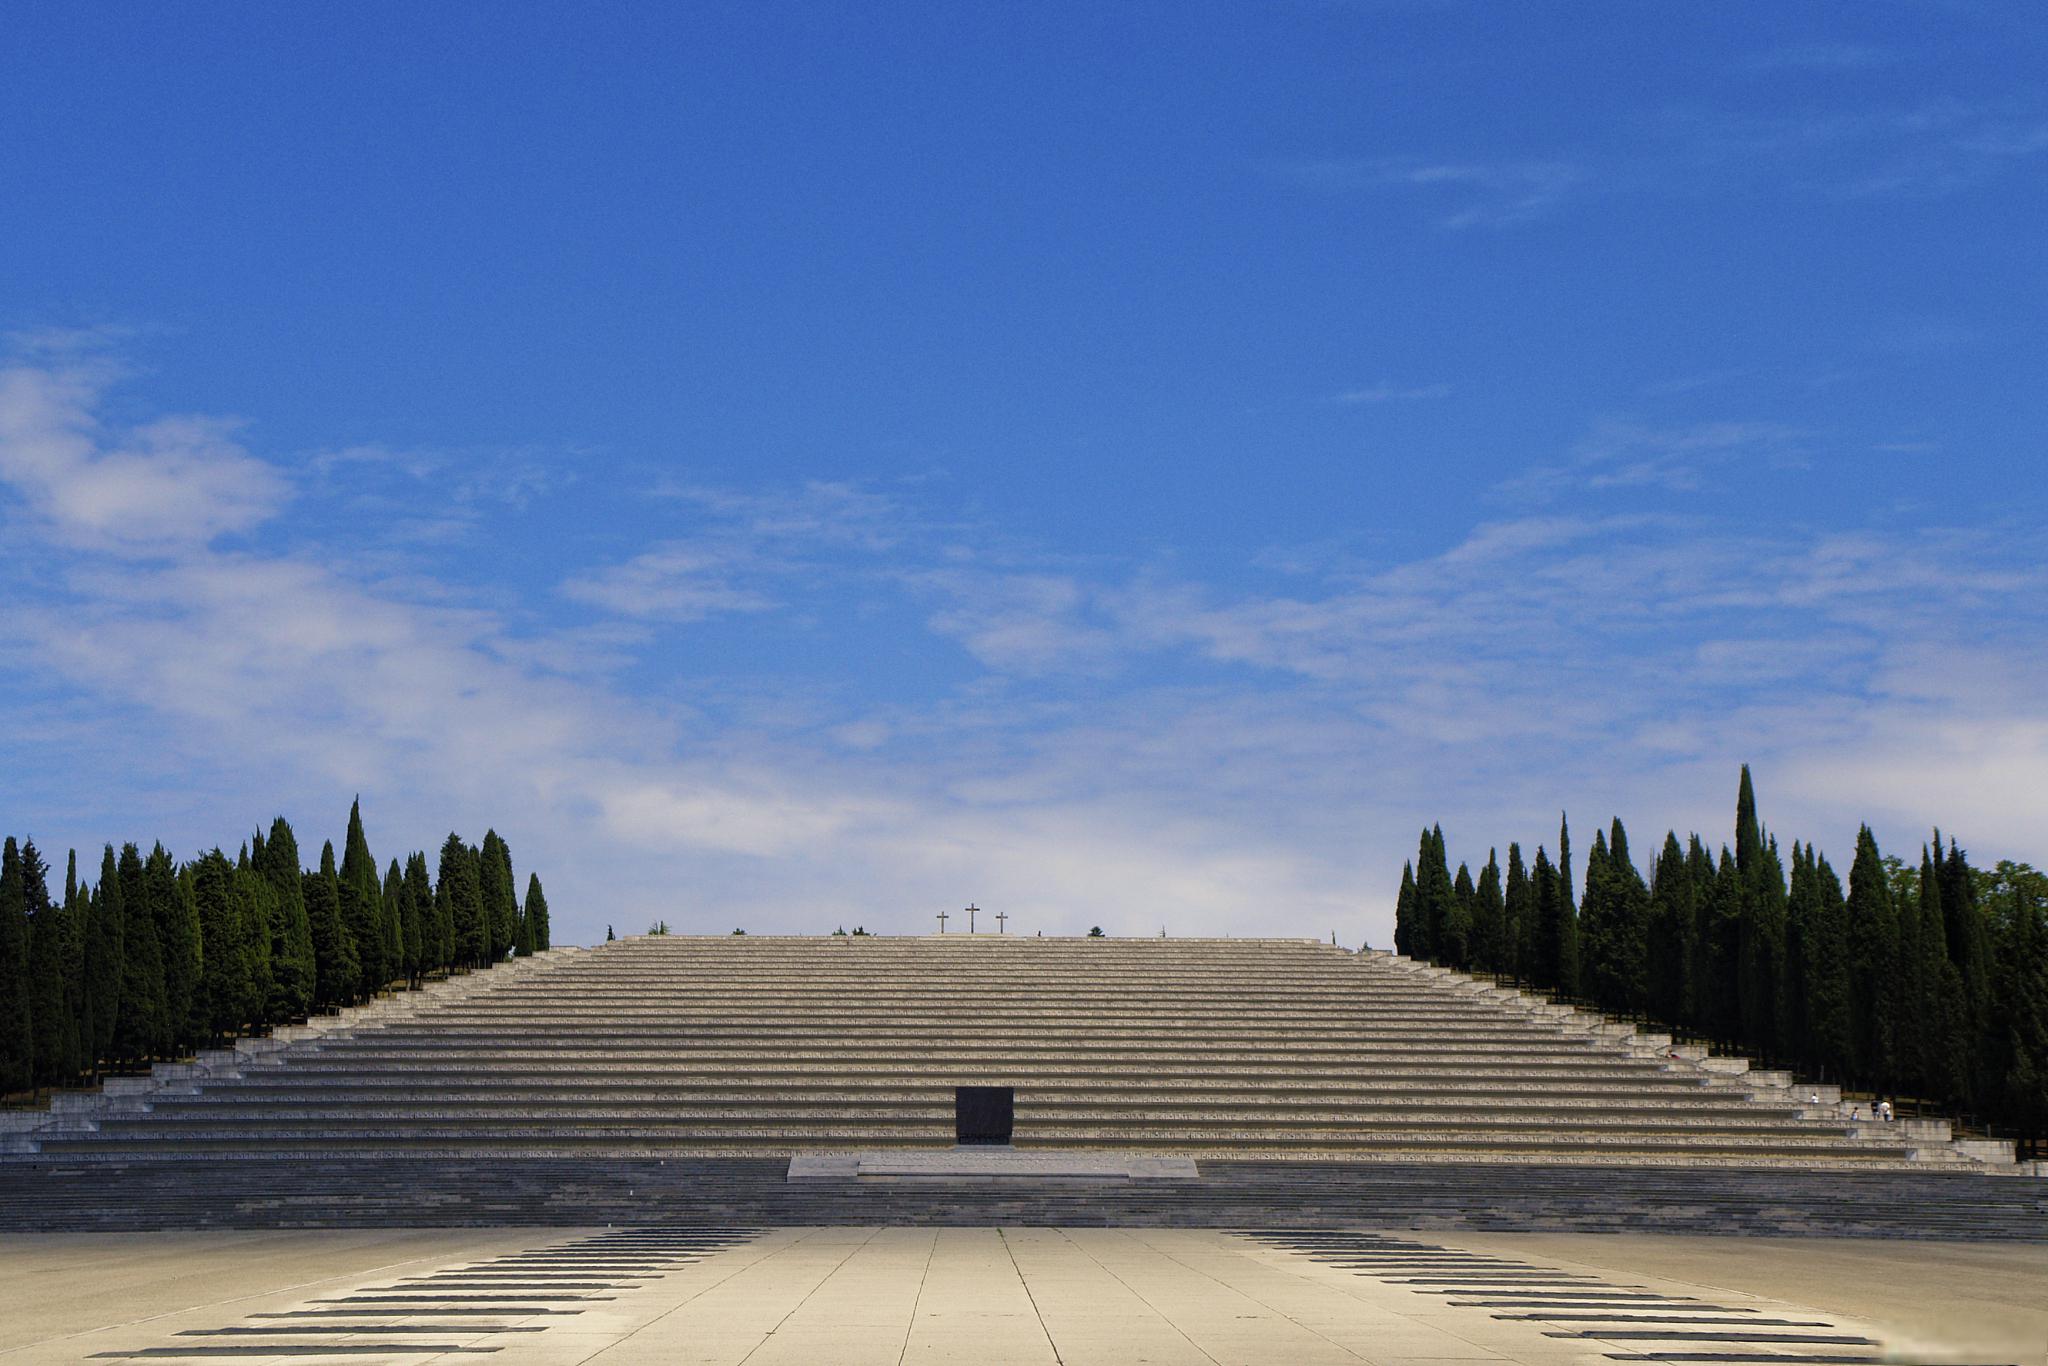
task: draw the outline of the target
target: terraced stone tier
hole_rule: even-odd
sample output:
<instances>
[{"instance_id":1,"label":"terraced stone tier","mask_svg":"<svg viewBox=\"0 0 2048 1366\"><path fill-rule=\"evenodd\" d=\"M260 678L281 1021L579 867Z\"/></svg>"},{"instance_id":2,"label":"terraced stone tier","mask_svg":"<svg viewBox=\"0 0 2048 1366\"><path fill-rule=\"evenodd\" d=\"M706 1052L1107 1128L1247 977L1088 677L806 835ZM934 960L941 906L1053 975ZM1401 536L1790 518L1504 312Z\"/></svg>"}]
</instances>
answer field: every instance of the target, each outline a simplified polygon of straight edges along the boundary
<instances>
[{"instance_id":1,"label":"terraced stone tier","mask_svg":"<svg viewBox=\"0 0 2048 1366\"><path fill-rule=\"evenodd\" d=\"M1014 1086L1018 1148L1349 1161L1983 1170L1935 1129L1856 1125L1832 1102L1796 1095L1781 1076L1743 1077L1741 1068L1535 1000L1399 960L1290 940L1052 940L956 935L915 938L652 937L551 953L359 1013L336 1025L163 1072L152 1086L60 1107L40 1130L2 1137L20 1158L81 1162L490 1156L647 1158L950 1147L954 1085Z\"/></svg>"}]
</instances>

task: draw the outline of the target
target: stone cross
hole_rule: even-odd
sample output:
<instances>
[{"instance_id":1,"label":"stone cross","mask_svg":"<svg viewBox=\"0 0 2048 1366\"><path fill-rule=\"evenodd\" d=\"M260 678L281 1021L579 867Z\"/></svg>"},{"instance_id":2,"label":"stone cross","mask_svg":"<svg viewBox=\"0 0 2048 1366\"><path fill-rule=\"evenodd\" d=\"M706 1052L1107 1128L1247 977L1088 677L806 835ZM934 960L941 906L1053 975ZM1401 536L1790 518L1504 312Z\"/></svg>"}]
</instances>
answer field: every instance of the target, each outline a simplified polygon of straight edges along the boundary
<instances>
[{"instance_id":1,"label":"stone cross","mask_svg":"<svg viewBox=\"0 0 2048 1366\"><path fill-rule=\"evenodd\" d=\"M946 921L950 918L948 912L941 910L936 917L939 923L939 931L942 935L945 931Z\"/></svg>"},{"instance_id":2,"label":"stone cross","mask_svg":"<svg viewBox=\"0 0 2048 1366\"><path fill-rule=\"evenodd\" d=\"M970 934L974 933L974 918L978 910L975 905L971 904L965 909L970 918Z\"/></svg>"},{"instance_id":3,"label":"stone cross","mask_svg":"<svg viewBox=\"0 0 2048 1366\"><path fill-rule=\"evenodd\" d=\"M995 917L999 926L999 933L1005 933L1004 927L1008 917L1006 912L999 911Z\"/></svg>"}]
</instances>

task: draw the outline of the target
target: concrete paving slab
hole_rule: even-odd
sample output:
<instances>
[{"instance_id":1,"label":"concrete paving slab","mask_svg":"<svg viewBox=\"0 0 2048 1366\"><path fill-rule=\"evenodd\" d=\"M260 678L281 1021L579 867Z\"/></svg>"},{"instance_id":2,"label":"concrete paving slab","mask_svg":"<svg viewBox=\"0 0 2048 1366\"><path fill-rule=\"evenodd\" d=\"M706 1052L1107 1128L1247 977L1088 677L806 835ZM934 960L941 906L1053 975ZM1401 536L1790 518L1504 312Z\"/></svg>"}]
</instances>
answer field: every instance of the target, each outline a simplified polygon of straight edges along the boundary
<instances>
[{"instance_id":1,"label":"concrete paving slab","mask_svg":"<svg viewBox=\"0 0 2048 1366\"><path fill-rule=\"evenodd\" d=\"M0 1365L108 1360L360 1361L401 1366L486 1359L504 1366L583 1366L969 1363L1098 1366L1144 1363L1417 1366L1610 1366L1618 1358L1665 1350L1793 1355L1829 1338L1873 1337L1874 1348L1839 1343L1828 1350L1909 1359L2048 1365L2048 1258L2032 1247L1541 1235L1448 1237L1419 1233L1265 1241L1212 1231L1033 1228L802 1228L771 1230L703 1256L602 1240L604 1232L190 1234L10 1239L0 1250ZM1605 1303L1587 1320L1534 1317L1563 1309L1523 1289L1434 1294L1437 1282L1512 1266L1578 1274ZM535 1302L470 1284L499 1258L518 1264L520 1281L566 1286L542 1315ZM404 1283L428 1287L417 1302L350 1303L350 1295ZM599 1294L593 1264L656 1261ZM1610 1302L1683 1322L1617 1323ZM466 1269L465 1287L435 1293L435 1274ZM1413 1262L1432 1260L1446 1275L1415 1285ZM416 1351L332 1353L396 1343ZM1791 1328L1746 1320L1794 1319Z\"/></svg>"}]
</instances>

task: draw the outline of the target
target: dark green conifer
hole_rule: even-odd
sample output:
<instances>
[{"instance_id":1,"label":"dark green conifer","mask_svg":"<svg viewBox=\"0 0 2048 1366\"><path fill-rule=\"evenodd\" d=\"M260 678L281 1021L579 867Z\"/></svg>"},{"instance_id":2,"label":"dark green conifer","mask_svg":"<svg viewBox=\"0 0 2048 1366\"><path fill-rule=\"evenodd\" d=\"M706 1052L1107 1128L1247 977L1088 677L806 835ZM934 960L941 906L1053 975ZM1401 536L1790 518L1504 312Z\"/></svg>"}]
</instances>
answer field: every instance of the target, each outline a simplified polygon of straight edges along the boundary
<instances>
[{"instance_id":1,"label":"dark green conifer","mask_svg":"<svg viewBox=\"0 0 2048 1366\"><path fill-rule=\"evenodd\" d=\"M1404 862L1395 911L1395 952L1408 958L1420 958L1419 947L1421 941L1417 926L1419 910L1413 862Z\"/></svg>"},{"instance_id":2,"label":"dark green conifer","mask_svg":"<svg viewBox=\"0 0 2048 1366\"><path fill-rule=\"evenodd\" d=\"M282 815L274 819L268 836L252 852L252 866L270 886L271 991L267 1017L276 1022L305 1019L313 1010L320 982L316 948L305 895L305 873L292 827Z\"/></svg>"},{"instance_id":3,"label":"dark green conifer","mask_svg":"<svg viewBox=\"0 0 2048 1366\"><path fill-rule=\"evenodd\" d=\"M433 886L424 852L416 851L407 857L404 872L407 895L418 921L418 957L414 967L415 981L422 980L427 973L446 971L453 959L452 927L443 922L437 910Z\"/></svg>"},{"instance_id":4,"label":"dark green conifer","mask_svg":"<svg viewBox=\"0 0 2048 1366\"><path fill-rule=\"evenodd\" d=\"M48 886L48 868L32 840L25 840L20 851L24 896L29 932L29 991L32 1034L34 1084L39 1087L62 1085L73 1079L78 1071L76 1023L67 1010L66 956L69 936L62 907L52 900Z\"/></svg>"},{"instance_id":5,"label":"dark green conifer","mask_svg":"<svg viewBox=\"0 0 2048 1366\"><path fill-rule=\"evenodd\" d=\"M1809 849L1807 856L1813 908L1806 952L1804 1004L1809 1053L1822 1077L1837 1079L1853 1077L1857 1072L1852 960L1849 913L1840 879L1825 859Z\"/></svg>"},{"instance_id":6,"label":"dark green conifer","mask_svg":"<svg viewBox=\"0 0 2048 1366\"><path fill-rule=\"evenodd\" d=\"M76 851L71 849L68 853L63 908L63 939L64 1009L67 1015L71 1054L71 1078L93 1071L93 1029L87 996L86 965L86 941L89 930L89 889L82 886L78 877Z\"/></svg>"},{"instance_id":7,"label":"dark green conifer","mask_svg":"<svg viewBox=\"0 0 2048 1366\"><path fill-rule=\"evenodd\" d=\"M271 954L272 928L276 917L275 894L267 878L256 871L246 846L234 870L232 888L235 922L242 937L241 954L246 970L244 993L236 1012L241 1022L258 1026L279 1022L268 1011L275 992Z\"/></svg>"},{"instance_id":8,"label":"dark green conifer","mask_svg":"<svg viewBox=\"0 0 2048 1366\"><path fill-rule=\"evenodd\" d=\"M551 929L548 904L538 874L530 874L526 897L522 912L528 923L533 952L547 952L551 947Z\"/></svg>"},{"instance_id":9,"label":"dark green conifer","mask_svg":"<svg viewBox=\"0 0 2048 1366\"><path fill-rule=\"evenodd\" d=\"M1501 870L1494 850L1489 848L1489 858L1480 875L1474 892L1472 918L1473 969L1478 972L1496 974L1508 971L1504 929L1504 905Z\"/></svg>"},{"instance_id":10,"label":"dark green conifer","mask_svg":"<svg viewBox=\"0 0 2048 1366\"><path fill-rule=\"evenodd\" d=\"M1503 920L1502 939L1507 959L1505 966L1517 985L1532 980L1535 958L1536 919L1533 886L1525 867L1519 842L1509 844L1508 865L1503 891Z\"/></svg>"},{"instance_id":11,"label":"dark green conifer","mask_svg":"<svg viewBox=\"0 0 2048 1366\"><path fill-rule=\"evenodd\" d=\"M381 887L364 833L359 798L352 803L337 882L341 917L356 955L358 974L353 997L365 1000L383 987L393 975L387 962Z\"/></svg>"},{"instance_id":12,"label":"dark green conifer","mask_svg":"<svg viewBox=\"0 0 2048 1366\"><path fill-rule=\"evenodd\" d=\"M163 1052L175 1054L208 1033L205 1005L200 989L202 965L202 937L188 879L181 877L179 868L161 843L157 843L143 865L143 893L162 946L165 1002Z\"/></svg>"},{"instance_id":13,"label":"dark green conifer","mask_svg":"<svg viewBox=\"0 0 2048 1366\"><path fill-rule=\"evenodd\" d=\"M0 849L0 1096L28 1089L33 1084L35 1051L31 997L31 941L28 901L21 851L14 837L8 835Z\"/></svg>"},{"instance_id":14,"label":"dark green conifer","mask_svg":"<svg viewBox=\"0 0 2048 1366\"><path fill-rule=\"evenodd\" d=\"M1643 1016L1651 1007L1649 932L1651 893L1640 872L1633 863L1623 825L1618 817L1612 823L1608 840L1610 896L1607 961L1611 989L1614 993L1614 1009L1633 1016Z\"/></svg>"},{"instance_id":15,"label":"dark green conifer","mask_svg":"<svg viewBox=\"0 0 2048 1366\"><path fill-rule=\"evenodd\" d=\"M1950 839L1946 856L1937 848L1935 852L1941 863L1942 898L1949 941L1949 956L1960 982L1961 1012L1967 1035L1972 1041L1968 1093L1976 1102L1997 1104L1998 1074L1993 1071L1994 1039L1998 1024L1991 1010L1995 968L1990 947L1994 933L1993 921L1978 896L1978 877L1954 839Z\"/></svg>"},{"instance_id":16,"label":"dark green conifer","mask_svg":"<svg viewBox=\"0 0 2048 1366\"><path fill-rule=\"evenodd\" d=\"M1995 965L1991 983L1991 1024L1984 1045L1993 1095L2002 1118L2034 1135L2048 1134L2048 877L2026 864L2000 862L1993 878L1997 915L1987 932L1989 956Z\"/></svg>"},{"instance_id":17,"label":"dark green conifer","mask_svg":"<svg viewBox=\"0 0 2048 1366\"><path fill-rule=\"evenodd\" d=\"M452 929L454 941L454 962L466 966L480 966L490 961L490 942L479 885L479 860L459 836L451 833L442 849L436 883L437 914L444 915Z\"/></svg>"},{"instance_id":18,"label":"dark green conifer","mask_svg":"<svg viewBox=\"0 0 2048 1366\"><path fill-rule=\"evenodd\" d=\"M1872 832L1866 824L1859 831L1856 856L1851 868L1847 905L1853 1047L1862 1079L1876 1086L1893 1084L1897 1062L1896 1031L1898 992L1898 922L1884 865Z\"/></svg>"},{"instance_id":19,"label":"dark green conifer","mask_svg":"<svg viewBox=\"0 0 2048 1366\"><path fill-rule=\"evenodd\" d=\"M1587 856L1583 887L1578 906L1578 943L1581 986L1585 994L1605 1009L1618 1009L1612 998L1618 991L1611 961L1613 882L1610 872L1606 833L1596 828L1594 843Z\"/></svg>"},{"instance_id":20,"label":"dark green conifer","mask_svg":"<svg viewBox=\"0 0 2048 1366\"><path fill-rule=\"evenodd\" d=\"M1914 1038L1919 1083L1918 1094L1954 1105L1970 1104L1974 1079L1973 1038L1961 974L1949 956L1949 937L1941 871L1935 860L1941 844L1937 830L1932 851L1923 846L1916 945L1919 1025Z\"/></svg>"},{"instance_id":21,"label":"dark green conifer","mask_svg":"<svg viewBox=\"0 0 2048 1366\"><path fill-rule=\"evenodd\" d=\"M1558 904L1555 925L1558 941L1555 954L1557 989L1564 996L1576 996L1579 991L1579 953L1576 899L1572 871L1568 820L1561 814L1558 861L1556 867L1556 892Z\"/></svg>"},{"instance_id":22,"label":"dark green conifer","mask_svg":"<svg viewBox=\"0 0 2048 1366\"><path fill-rule=\"evenodd\" d=\"M1458 970L1468 970L1471 966L1471 947L1472 929L1475 913L1476 888L1467 865L1461 862L1453 884L1439 960Z\"/></svg>"},{"instance_id":23,"label":"dark green conifer","mask_svg":"<svg viewBox=\"0 0 2048 1366\"><path fill-rule=\"evenodd\" d=\"M1534 939L1534 955L1529 965L1532 984L1541 989L1562 992L1559 980L1560 952L1565 933L1560 926L1562 915L1558 876L1543 846L1539 846L1531 874L1534 920L1536 928Z\"/></svg>"},{"instance_id":24,"label":"dark green conifer","mask_svg":"<svg viewBox=\"0 0 2048 1366\"><path fill-rule=\"evenodd\" d=\"M220 1041L237 1033L243 1021L241 1011L249 992L249 974L245 956L245 927L238 921L236 899L233 893L234 866L217 847L194 860L191 866L191 896L203 946L197 1008L203 1027L199 1036L208 1041Z\"/></svg>"},{"instance_id":25,"label":"dark green conifer","mask_svg":"<svg viewBox=\"0 0 2048 1366\"><path fill-rule=\"evenodd\" d=\"M397 950L398 956L394 965L394 976L403 980L409 987L418 985L418 954L419 916L411 901L400 862L394 857L388 866L383 885L383 902L388 915L393 918L398 928Z\"/></svg>"},{"instance_id":26,"label":"dark green conifer","mask_svg":"<svg viewBox=\"0 0 2048 1366\"><path fill-rule=\"evenodd\" d=\"M117 1021L122 1007L121 991L124 972L123 915L115 856L111 843L104 848L98 885L91 890L86 941L86 983L91 1035L80 1040L89 1070L97 1074L101 1063L113 1059Z\"/></svg>"},{"instance_id":27,"label":"dark green conifer","mask_svg":"<svg viewBox=\"0 0 2048 1366\"><path fill-rule=\"evenodd\" d=\"M144 863L135 843L123 844L114 879L102 879L102 897L111 896L122 926L123 966L119 1013L111 1056L121 1060L138 1062L162 1055L167 1050L170 1031L160 935L144 884Z\"/></svg>"},{"instance_id":28,"label":"dark green conifer","mask_svg":"<svg viewBox=\"0 0 2048 1366\"><path fill-rule=\"evenodd\" d=\"M1740 941L1744 895L1743 881L1734 854L1724 845L1708 891L1706 917L1711 945L1709 990L1703 1024L1714 1039L1740 1044L1744 1037L1744 1023L1742 1014Z\"/></svg>"},{"instance_id":29,"label":"dark green conifer","mask_svg":"<svg viewBox=\"0 0 2048 1366\"><path fill-rule=\"evenodd\" d=\"M1691 1025L1697 1016L1691 973L1696 951L1693 941L1696 931L1695 895L1686 856L1673 831L1669 831L1653 870L1649 902L1648 957L1649 996L1656 1012L1675 1024Z\"/></svg>"},{"instance_id":30,"label":"dark green conifer","mask_svg":"<svg viewBox=\"0 0 2048 1366\"><path fill-rule=\"evenodd\" d=\"M479 889L489 940L489 960L496 961L503 958L515 947L517 932L516 888L514 884L509 849L492 828L487 832L481 847L477 852Z\"/></svg>"},{"instance_id":31,"label":"dark green conifer","mask_svg":"<svg viewBox=\"0 0 2048 1366\"><path fill-rule=\"evenodd\" d=\"M361 977L352 939L342 918L340 899L340 880L331 841L324 843L318 872L302 875L303 896L314 951L316 971L316 1005L338 1008L354 1002Z\"/></svg>"}]
</instances>

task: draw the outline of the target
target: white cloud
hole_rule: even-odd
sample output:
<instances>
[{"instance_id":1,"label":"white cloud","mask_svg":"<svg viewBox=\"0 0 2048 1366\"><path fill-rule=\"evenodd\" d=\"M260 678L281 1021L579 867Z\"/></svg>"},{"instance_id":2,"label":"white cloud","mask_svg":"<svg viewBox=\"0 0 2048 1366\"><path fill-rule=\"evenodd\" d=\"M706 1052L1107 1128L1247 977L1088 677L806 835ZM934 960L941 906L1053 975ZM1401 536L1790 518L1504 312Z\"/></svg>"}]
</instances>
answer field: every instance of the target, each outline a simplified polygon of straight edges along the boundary
<instances>
[{"instance_id":1,"label":"white cloud","mask_svg":"<svg viewBox=\"0 0 2048 1366\"><path fill-rule=\"evenodd\" d=\"M1015 929L1342 934L1385 942L1392 879L1423 821L1443 819L1459 857L1483 858L1485 842L1550 840L1560 804L1588 824L1620 811L1644 843L1666 824L1723 830L1735 764L1756 761L1772 825L1840 850L1866 815L1903 840L1937 819L1984 853L2037 858L2048 770L2041 546L2018 535L1750 525L1587 513L1491 521L1434 555L1300 576L1285 595L1231 589L1167 572L1027 555L949 557L950 527L888 496L829 482L781 494L691 491L704 534L649 546L608 568L553 567L573 599L629 615L627 623L519 629L450 584L376 577L315 541L231 551L193 534L155 541L150 559L77 519L39 511L0 548L11 609L0 622L14 737L63 702L33 792L66 791L79 843L157 833L209 844L285 805L315 849L361 790L380 855L493 822L548 883L567 933L587 938L662 916L686 928L923 930L937 907L1004 906ZM877 698L806 692L784 678L708 685L721 666L664 649L637 619L786 604L795 614L848 575L928 625L934 654L981 666L945 682L878 673ZM0 447L0 477L18 491L44 488L49 432L64 434L61 471L156 447L100 428L97 389L48 373L21 383ZM1647 460L1678 464L1793 440L1739 426L1600 436L1577 476L1589 480ZM279 481L276 472L203 422L205 464ZM248 528L263 508L214 495L200 525ZM618 679L648 661L673 678L637 694ZM835 665L851 678L872 665L852 653Z\"/></svg>"},{"instance_id":2,"label":"white cloud","mask_svg":"<svg viewBox=\"0 0 2048 1366\"><path fill-rule=\"evenodd\" d=\"M248 531L277 513L289 495L288 484L274 467L253 458L233 439L234 423L198 417L169 417L116 434L103 431L91 412L106 377L90 368L55 369L22 365L0 370L0 476L17 490L30 514L63 543L126 553L155 554L206 545L226 534Z\"/></svg>"},{"instance_id":3,"label":"white cloud","mask_svg":"<svg viewBox=\"0 0 2048 1366\"><path fill-rule=\"evenodd\" d=\"M1503 227L1524 223L1548 214L1591 179L1587 169L1565 160L1446 161L1417 158L1382 157L1303 160L1279 166L1278 173L1299 184L1328 191L1397 190L1437 205L1437 224L1443 228Z\"/></svg>"},{"instance_id":4,"label":"white cloud","mask_svg":"<svg viewBox=\"0 0 2048 1366\"><path fill-rule=\"evenodd\" d=\"M774 599L761 592L741 587L730 581L735 567L731 556L685 543L672 543L640 555L624 563L568 578L559 589L566 598L624 616L679 622L697 621L719 613L768 611L776 606Z\"/></svg>"},{"instance_id":5,"label":"white cloud","mask_svg":"<svg viewBox=\"0 0 2048 1366\"><path fill-rule=\"evenodd\" d=\"M1379 384L1345 391L1332 396L1332 401L1349 405L1373 405L1385 403L1427 400L1448 397L1453 392L1450 385L1441 383L1419 386L1403 387L1382 380Z\"/></svg>"}]
</instances>

